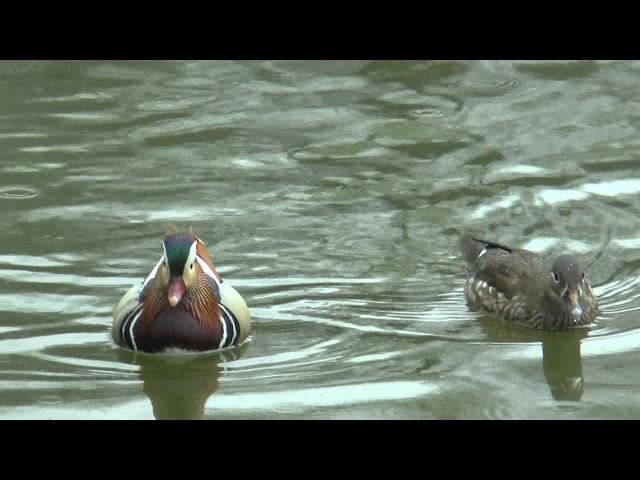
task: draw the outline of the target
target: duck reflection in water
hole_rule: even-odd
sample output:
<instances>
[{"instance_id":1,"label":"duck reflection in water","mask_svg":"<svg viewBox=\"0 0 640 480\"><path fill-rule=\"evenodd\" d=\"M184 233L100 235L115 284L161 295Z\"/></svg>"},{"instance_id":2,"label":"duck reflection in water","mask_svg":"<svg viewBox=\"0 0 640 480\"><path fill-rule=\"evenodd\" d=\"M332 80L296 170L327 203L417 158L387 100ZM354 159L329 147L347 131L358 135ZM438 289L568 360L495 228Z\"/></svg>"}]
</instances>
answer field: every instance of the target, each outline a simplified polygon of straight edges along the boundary
<instances>
[{"instance_id":1,"label":"duck reflection in water","mask_svg":"<svg viewBox=\"0 0 640 480\"><path fill-rule=\"evenodd\" d=\"M554 399L561 400L579 401L583 394L583 386L584 382L581 359L581 339L587 336L585 331L566 334L547 335L548 338L543 339L543 366L544 374Z\"/></svg>"},{"instance_id":2,"label":"duck reflection in water","mask_svg":"<svg viewBox=\"0 0 640 480\"><path fill-rule=\"evenodd\" d=\"M149 398L152 405L154 417L159 420L182 419L200 419L204 417L206 402L218 389L220 377L224 371L226 363L240 358L246 349L247 341L244 344L231 349L209 353L179 354L154 354L136 353L124 350L117 350L121 361L140 366L139 374L143 382L143 391Z\"/></svg>"},{"instance_id":3,"label":"duck reflection in water","mask_svg":"<svg viewBox=\"0 0 640 480\"><path fill-rule=\"evenodd\" d=\"M560 401L580 401L584 392L584 381L581 358L581 341L588 336L588 330L584 329L565 332L542 332L515 325L511 325L490 317L484 317L481 321L483 329L491 341L522 343L542 342L542 356L543 372L553 398Z\"/></svg>"}]
</instances>

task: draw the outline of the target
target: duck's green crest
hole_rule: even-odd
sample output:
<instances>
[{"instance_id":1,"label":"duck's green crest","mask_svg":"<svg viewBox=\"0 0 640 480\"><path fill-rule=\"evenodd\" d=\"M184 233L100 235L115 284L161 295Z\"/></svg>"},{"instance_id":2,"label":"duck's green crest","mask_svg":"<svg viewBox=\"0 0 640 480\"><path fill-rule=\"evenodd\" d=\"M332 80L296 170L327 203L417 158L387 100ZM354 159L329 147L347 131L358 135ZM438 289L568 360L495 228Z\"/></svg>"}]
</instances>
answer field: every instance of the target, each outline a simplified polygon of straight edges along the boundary
<instances>
[{"instance_id":1,"label":"duck's green crest","mask_svg":"<svg viewBox=\"0 0 640 480\"><path fill-rule=\"evenodd\" d=\"M194 238L192 234L178 234L169 236L164 239L164 244L171 276L181 276L183 272L186 260L189 255L191 246L193 244Z\"/></svg>"}]
</instances>

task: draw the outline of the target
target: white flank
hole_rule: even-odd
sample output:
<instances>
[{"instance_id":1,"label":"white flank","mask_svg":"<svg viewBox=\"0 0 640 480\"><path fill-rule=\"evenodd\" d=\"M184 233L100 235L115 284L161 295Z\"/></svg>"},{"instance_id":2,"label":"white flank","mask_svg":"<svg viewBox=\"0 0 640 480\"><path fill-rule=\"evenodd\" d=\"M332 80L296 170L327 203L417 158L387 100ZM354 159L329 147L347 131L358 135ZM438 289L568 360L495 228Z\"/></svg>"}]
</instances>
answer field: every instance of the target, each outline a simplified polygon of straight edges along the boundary
<instances>
[{"instance_id":1,"label":"white flank","mask_svg":"<svg viewBox=\"0 0 640 480\"><path fill-rule=\"evenodd\" d=\"M232 315L225 305L219 304L221 308L227 315L232 326L233 332L233 336L232 336L230 344L233 344L237 336L236 328L234 323ZM224 323L223 319L220 320Z\"/></svg>"},{"instance_id":2,"label":"white flank","mask_svg":"<svg viewBox=\"0 0 640 480\"><path fill-rule=\"evenodd\" d=\"M142 308L139 313L135 316L130 325L129 329L129 333L133 347L134 351L137 351L137 346L134 339L133 330L136 323L140 317L142 313Z\"/></svg>"},{"instance_id":3,"label":"white flank","mask_svg":"<svg viewBox=\"0 0 640 480\"><path fill-rule=\"evenodd\" d=\"M218 346L218 348L222 348L224 345L226 341L227 335L227 331L226 324L223 319L220 319L223 331L223 333L222 337Z\"/></svg>"}]
</instances>

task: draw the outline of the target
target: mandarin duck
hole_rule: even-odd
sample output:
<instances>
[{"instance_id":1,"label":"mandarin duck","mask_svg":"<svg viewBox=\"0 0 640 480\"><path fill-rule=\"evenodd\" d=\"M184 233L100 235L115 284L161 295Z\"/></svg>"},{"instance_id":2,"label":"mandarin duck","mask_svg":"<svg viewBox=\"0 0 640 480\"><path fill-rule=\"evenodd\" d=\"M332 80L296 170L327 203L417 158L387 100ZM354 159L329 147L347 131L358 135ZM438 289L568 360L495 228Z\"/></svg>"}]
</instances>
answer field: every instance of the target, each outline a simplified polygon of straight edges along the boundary
<instances>
[{"instance_id":1,"label":"mandarin duck","mask_svg":"<svg viewBox=\"0 0 640 480\"><path fill-rule=\"evenodd\" d=\"M134 285L124 295L114 310L112 336L118 345L132 350L153 353L172 349L198 351L214 350L237 345L247 337L251 328L249 310L243 298L228 282L224 282L214 265L204 243L191 229L189 233L178 234L174 227L169 226L163 242L164 253L153 269L142 283Z\"/></svg>"},{"instance_id":2,"label":"mandarin duck","mask_svg":"<svg viewBox=\"0 0 640 480\"><path fill-rule=\"evenodd\" d=\"M566 330L589 325L594 321L599 311L596 297L585 277L585 272L577 258L567 255L563 255L556 258L550 268L546 266L538 255L529 251L465 236L461 242L461 251L467 267L467 278L464 289L466 299L470 306L494 315L508 322L516 323L539 330Z\"/></svg>"}]
</instances>

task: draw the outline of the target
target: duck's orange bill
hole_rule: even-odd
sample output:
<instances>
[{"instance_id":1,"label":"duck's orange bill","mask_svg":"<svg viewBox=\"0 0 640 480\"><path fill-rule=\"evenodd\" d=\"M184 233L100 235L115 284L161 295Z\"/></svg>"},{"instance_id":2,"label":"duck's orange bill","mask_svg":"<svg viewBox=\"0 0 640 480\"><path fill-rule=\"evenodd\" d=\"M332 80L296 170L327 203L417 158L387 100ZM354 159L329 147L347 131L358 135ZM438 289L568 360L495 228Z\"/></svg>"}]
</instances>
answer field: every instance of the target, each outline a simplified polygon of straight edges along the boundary
<instances>
[{"instance_id":1,"label":"duck's orange bill","mask_svg":"<svg viewBox=\"0 0 640 480\"><path fill-rule=\"evenodd\" d=\"M565 298L570 304L574 305L578 305L579 293L577 290L568 290L565 295Z\"/></svg>"}]
</instances>

